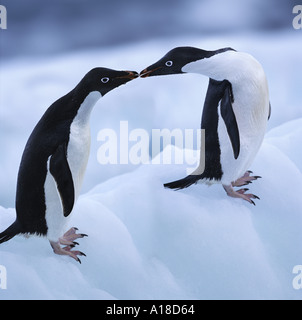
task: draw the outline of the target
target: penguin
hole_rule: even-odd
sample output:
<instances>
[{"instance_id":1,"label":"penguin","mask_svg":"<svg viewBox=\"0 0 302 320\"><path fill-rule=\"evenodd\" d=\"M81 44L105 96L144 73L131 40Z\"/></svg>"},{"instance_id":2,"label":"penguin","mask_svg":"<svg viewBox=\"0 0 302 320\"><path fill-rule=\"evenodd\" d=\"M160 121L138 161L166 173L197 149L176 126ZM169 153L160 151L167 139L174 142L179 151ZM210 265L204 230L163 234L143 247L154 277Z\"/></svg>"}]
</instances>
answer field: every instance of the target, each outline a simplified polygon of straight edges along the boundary
<instances>
[{"instance_id":1,"label":"penguin","mask_svg":"<svg viewBox=\"0 0 302 320\"><path fill-rule=\"evenodd\" d=\"M77 243L73 240L87 236L86 234L77 234L78 228L72 228L66 232L66 227L79 195L90 152L90 129L89 124L91 111L98 100L112 90L138 77L138 73L131 71L118 71L106 68L95 68L88 72L75 88L50 106L35 127L29 138L22 156L17 180L16 201L16 219L13 224L0 234L0 243L6 242L18 234L43 236L48 239L55 254L66 255L81 263L79 256L85 256L83 252L72 250Z\"/></svg>"},{"instance_id":2,"label":"penguin","mask_svg":"<svg viewBox=\"0 0 302 320\"><path fill-rule=\"evenodd\" d=\"M262 177L253 175L249 168L261 146L266 131L267 123L271 113L268 84L265 73L261 65L254 57L247 53L237 51L231 48L223 48L218 50L210 51L192 47L177 47L170 51L161 59L141 72L140 77L145 78L153 76L193 73L201 74L210 77L202 114L201 129L205 129L205 154L201 154L199 167L190 175L180 180L165 184L166 188L179 190L191 186L199 181L210 185L215 184L222 184L228 196L243 199L254 205L253 199L259 199L257 195L246 193L250 189L244 188L236 191L233 187L243 187Z\"/></svg>"}]
</instances>

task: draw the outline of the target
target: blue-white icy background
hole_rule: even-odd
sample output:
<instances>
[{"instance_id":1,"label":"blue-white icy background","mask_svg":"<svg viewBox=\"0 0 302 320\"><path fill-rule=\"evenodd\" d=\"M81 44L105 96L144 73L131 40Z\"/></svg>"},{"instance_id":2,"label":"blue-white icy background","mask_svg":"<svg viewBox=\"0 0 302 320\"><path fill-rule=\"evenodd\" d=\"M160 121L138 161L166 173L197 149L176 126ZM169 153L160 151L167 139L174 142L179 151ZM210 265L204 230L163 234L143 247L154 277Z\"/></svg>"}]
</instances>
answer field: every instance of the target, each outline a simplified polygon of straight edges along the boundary
<instances>
[{"instance_id":1,"label":"blue-white icy background","mask_svg":"<svg viewBox=\"0 0 302 320\"><path fill-rule=\"evenodd\" d=\"M244 201L228 198L221 186L197 185L183 191L164 190L162 184L184 176L187 165L100 165L97 160L97 152L101 144L96 138L100 129L109 128L119 131L120 120L129 121L129 130L143 128L149 132L156 128L199 128L202 102L205 95L208 80L203 76L189 75L136 80L112 92L98 102L92 114L92 149L82 194L76 205L70 226L75 226L90 237L80 240L80 249L88 255L82 258L82 265L66 257L55 256L46 239L17 237L0 247L0 264L7 268L7 290L0 290L0 299L276 299L302 299L302 291L293 290L293 266L302 264L302 148L301 31L288 30L277 32L246 32L237 34L170 37L105 48L85 49L46 56L20 56L0 62L1 87L0 104L0 144L1 148L0 167L0 231L12 223L15 217L14 198L17 170L25 143L34 126L51 103L72 89L88 70L96 66L102 66L139 71L162 56L168 50L179 45L189 45L210 49L228 46L253 54L262 64L268 76L273 113L263 145L251 169L264 178L250 185L250 190L261 198L255 207Z\"/></svg>"}]
</instances>

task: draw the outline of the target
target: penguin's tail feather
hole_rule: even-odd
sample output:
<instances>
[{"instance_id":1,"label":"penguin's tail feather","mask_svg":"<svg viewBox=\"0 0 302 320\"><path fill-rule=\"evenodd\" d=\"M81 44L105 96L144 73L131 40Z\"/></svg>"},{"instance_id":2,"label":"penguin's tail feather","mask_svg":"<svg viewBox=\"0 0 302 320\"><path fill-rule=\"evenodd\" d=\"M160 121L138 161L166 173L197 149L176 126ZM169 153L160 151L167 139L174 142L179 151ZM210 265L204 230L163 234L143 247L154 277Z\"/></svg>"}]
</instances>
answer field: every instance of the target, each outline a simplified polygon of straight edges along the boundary
<instances>
[{"instance_id":1,"label":"penguin's tail feather","mask_svg":"<svg viewBox=\"0 0 302 320\"><path fill-rule=\"evenodd\" d=\"M21 228L19 222L16 220L13 224L0 234L0 244L10 240L11 239L18 234L21 233Z\"/></svg>"},{"instance_id":2,"label":"penguin's tail feather","mask_svg":"<svg viewBox=\"0 0 302 320\"><path fill-rule=\"evenodd\" d=\"M197 183L198 180L202 179L202 175L190 175L182 179L172 182L164 184L164 187L167 188L174 189L178 190L186 188L196 183Z\"/></svg>"}]
</instances>

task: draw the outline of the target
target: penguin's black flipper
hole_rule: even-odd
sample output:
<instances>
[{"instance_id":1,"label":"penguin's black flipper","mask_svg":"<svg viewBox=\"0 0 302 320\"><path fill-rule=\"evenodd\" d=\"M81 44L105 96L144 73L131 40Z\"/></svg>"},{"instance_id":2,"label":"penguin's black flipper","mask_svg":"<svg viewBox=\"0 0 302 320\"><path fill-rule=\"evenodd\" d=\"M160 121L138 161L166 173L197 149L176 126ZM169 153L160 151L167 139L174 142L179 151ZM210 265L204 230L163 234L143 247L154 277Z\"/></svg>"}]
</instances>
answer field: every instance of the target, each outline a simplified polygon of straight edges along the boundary
<instances>
[{"instance_id":1,"label":"penguin's black flipper","mask_svg":"<svg viewBox=\"0 0 302 320\"><path fill-rule=\"evenodd\" d=\"M237 121L234 113L232 104L234 101L231 84L229 82L229 85L227 85L225 90L220 104L221 108L221 115L225 123L229 137L231 141L233 149L235 159L239 158L240 148L240 138Z\"/></svg>"},{"instance_id":2,"label":"penguin's black flipper","mask_svg":"<svg viewBox=\"0 0 302 320\"><path fill-rule=\"evenodd\" d=\"M271 103L269 103L269 111L268 120L270 120L272 111Z\"/></svg>"},{"instance_id":3,"label":"penguin's black flipper","mask_svg":"<svg viewBox=\"0 0 302 320\"><path fill-rule=\"evenodd\" d=\"M75 194L74 185L70 168L67 159L67 151L66 144L61 144L57 149L55 153L51 156L50 161L50 167L49 169L56 182L59 193L61 198L64 214L66 218L71 212L73 208L75 200Z\"/></svg>"}]
</instances>

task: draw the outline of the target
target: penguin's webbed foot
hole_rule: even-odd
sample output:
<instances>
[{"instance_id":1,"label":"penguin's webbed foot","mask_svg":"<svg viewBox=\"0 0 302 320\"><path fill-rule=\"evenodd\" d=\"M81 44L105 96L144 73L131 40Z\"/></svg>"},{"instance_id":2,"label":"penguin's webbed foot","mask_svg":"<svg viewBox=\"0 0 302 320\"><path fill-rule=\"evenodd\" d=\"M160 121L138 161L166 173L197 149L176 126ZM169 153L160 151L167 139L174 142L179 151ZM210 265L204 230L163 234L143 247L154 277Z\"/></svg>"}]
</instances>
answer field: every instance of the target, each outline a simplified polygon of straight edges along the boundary
<instances>
[{"instance_id":1,"label":"penguin's webbed foot","mask_svg":"<svg viewBox=\"0 0 302 320\"><path fill-rule=\"evenodd\" d=\"M61 255L65 255L69 256L74 259L81 264L81 261L78 256L86 256L83 252L74 250L73 252L72 249L75 245L69 245L63 248L61 246L59 241L57 242L50 241L50 243L52 247L55 254Z\"/></svg>"},{"instance_id":2,"label":"penguin's webbed foot","mask_svg":"<svg viewBox=\"0 0 302 320\"><path fill-rule=\"evenodd\" d=\"M234 182L232 182L232 186L235 187L240 187L245 186L251 183L256 180L262 178L259 176L252 176L250 175L254 172L250 171L247 171L242 177L238 179Z\"/></svg>"},{"instance_id":3,"label":"penguin's webbed foot","mask_svg":"<svg viewBox=\"0 0 302 320\"><path fill-rule=\"evenodd\" d=\"M61 237L59 239L57 242L50 241L50 243L52 247L55 254L61 255L65 255L69 256L77 261L77 262L81 263L81 261L78 256L86 256L83 252L75 250L72 250L78 243L73 240L86 237L88 236L85 234L79 234L77 233L78 229L73 227L69 230ZM62 248L61 245L66 246Z\"/></svg>"},{"instance_id":4,"label":"penguin's webbed foot","mask_svg":"<svg viewBox=\"0 0 302 320\"><path fill-rule=\"evenodd\" d=\"M246 188L238 190L234 190L232 185L227 186L223 185L224 188L228 195L229 196L235 198L240 198L247 201L255 206L256 205L254 201L251 199L256 199L260 200L261 199L257 196L253 194L246 194L245 191L246 193L249 189Z\"/></svg>"},{"instance_id":5,"label":"penguin's webbed foot","mask_svg":"<svg viewBox=\"0 0 302 320\"><path fill-rule=\"evenodd\" d=\"M78 243L73 240L75 240L81 238L87 237L87 235L85 234L79 234L75 233L79 230L77 228L73 227L68 231L59 239L59 243L62 245L72 246L73 245L78 245Z\"/></svg>"}]
</instances>

